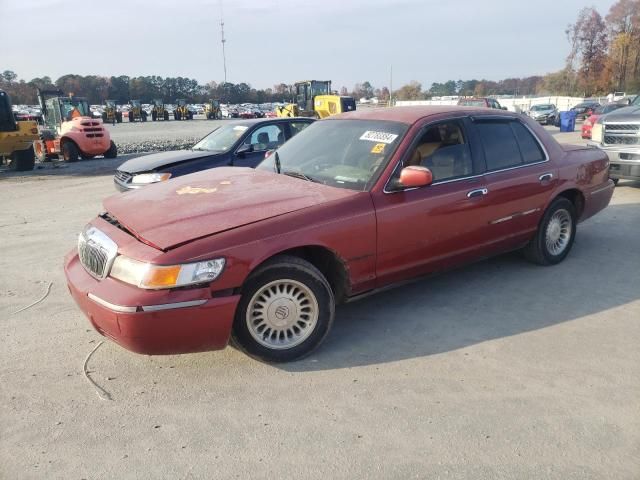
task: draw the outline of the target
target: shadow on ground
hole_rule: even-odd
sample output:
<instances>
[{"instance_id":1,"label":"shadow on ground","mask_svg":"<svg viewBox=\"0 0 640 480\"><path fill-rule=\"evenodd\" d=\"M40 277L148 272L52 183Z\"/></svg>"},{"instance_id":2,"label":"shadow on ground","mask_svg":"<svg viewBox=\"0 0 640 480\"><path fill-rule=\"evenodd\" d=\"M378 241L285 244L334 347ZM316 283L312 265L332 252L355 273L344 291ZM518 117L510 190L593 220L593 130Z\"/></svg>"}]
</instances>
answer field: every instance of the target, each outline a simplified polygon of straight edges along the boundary
<instances>
[{"instance_id":1,"label":"shadow on ground","mask_svg":"<svg viewBox=\"0 0 640 480\"><path fill-rule=\"evenodd\" d=\"M563 263L552 267L543 267L527 263L519 253L508 254L394 289L339 307L333 329L323 345L311 357L295 363L279 365L282 370L294 372L335 369L391 362L441 353L491 340L529 332L617 307L640 299L638 283L640 256L637 241L640 237L640 204L610 206L605 217L592 219L580 226L572 252ZM626 220L623 225L616 220L623 216Z\"/></svg>"}]
</instances>

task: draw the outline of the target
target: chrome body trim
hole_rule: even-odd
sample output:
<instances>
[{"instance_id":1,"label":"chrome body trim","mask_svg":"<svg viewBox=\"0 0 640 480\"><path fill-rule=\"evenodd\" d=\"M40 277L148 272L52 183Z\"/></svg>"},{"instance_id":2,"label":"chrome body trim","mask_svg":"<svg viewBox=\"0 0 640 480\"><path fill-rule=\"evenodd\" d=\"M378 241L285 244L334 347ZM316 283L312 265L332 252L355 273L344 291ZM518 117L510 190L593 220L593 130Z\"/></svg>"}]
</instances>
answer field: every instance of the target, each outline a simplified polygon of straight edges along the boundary
<instances>
[{"instance_id":1,"label":"chrome body trim","mask_svg":"<svg viewBox=\"0 0 640 480\"><path fill-rule=\"evenodd\" d=\"M114 304L106 301L95 295L89 292L87 295L89 299L90 299L96 303L113 311L123 313L134 313L138 311L138 307L132 306L123 306Z\"/></svg>"},{"instance_id":2,"label":"chrome body trim","mask_svg":"<svg viewBox=\"0 0 640 480\"><path fill-rule=\"evenodd\" d=\"M206 298L201 300L197 300L180 302L165 304L154 305L142 306L141 309L146 312L162 311L164 310L190 307L197 306L201 305L207 302Z\"/></svg>"}]
</instances>

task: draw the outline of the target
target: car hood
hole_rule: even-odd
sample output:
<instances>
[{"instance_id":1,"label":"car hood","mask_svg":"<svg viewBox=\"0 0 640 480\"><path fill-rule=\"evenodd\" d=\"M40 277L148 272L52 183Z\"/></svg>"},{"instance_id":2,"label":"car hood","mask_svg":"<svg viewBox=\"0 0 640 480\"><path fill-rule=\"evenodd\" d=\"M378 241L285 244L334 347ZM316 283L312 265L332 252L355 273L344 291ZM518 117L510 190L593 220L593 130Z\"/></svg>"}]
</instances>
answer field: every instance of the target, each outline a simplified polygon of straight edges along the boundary
<instances>
[{"instance_id":1,"label":"car hood","mask_svg":"<svg viewBox=\"0 0 640 480\"><path fill-rule=\"evenodd\" d=\"M640 122L640 106L630 106L628 107L621 108L608 113L604 119L605 122Z\"/></svg>"},{"instance_id":2,"label":"car hood","mask_svg":"<svg viewBox=\"0 0 640 480\"><path fill-rule=\"evenodd\" d=\"M274 173L239 167L222 167L175 178L169 181L157 183L142 189L112 196L103 201L106 211L128 230L142 241L158 249L167 250L196 239L201 238L287 213L359 194L361 192L328 186Z\"/></svg>"},{"instance_id":3,"label":"car hood","mask_svg":"<svg viewBox=\"0 0 640 480\"><path fill-rule=\"evenodd\" d=\"M208 156L217 155L213 152L207 151L181 150L169 151L150 154L135 158L127 161L120 165L117 170L129 173L138 173L147 172L178 163Z\"/></svg>"}]
</instances>

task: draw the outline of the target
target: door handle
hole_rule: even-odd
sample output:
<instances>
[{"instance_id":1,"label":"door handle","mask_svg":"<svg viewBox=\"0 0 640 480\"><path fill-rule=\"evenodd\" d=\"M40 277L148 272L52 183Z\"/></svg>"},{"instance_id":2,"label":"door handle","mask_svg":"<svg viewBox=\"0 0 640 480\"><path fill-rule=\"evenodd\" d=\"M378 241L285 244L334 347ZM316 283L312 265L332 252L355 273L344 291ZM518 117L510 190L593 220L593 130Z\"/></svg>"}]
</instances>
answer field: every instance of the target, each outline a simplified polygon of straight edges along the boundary
<instances>
[{"instance_id":1,"label":"door handle","mask_svg":"<svg viewBox=\"0 0 640 480\"><path fill-rule=\"evenodd\" d=\"M539 181L542 182L549 181L553 179L553 174L551 173L545 173L539 176Z\"/></svg>"},{"instance_id":2,"label":"door handle","mask_svg":"<svg viewBox=\"0 0 640 480\"><path fill-rule=\"evenodd\" d=\"M470 191L467 193L467 197L470 198L487 195L488 193L488 189L486 188L478 188L480 189L475 189Z\"/></svg>"}]
</instances>

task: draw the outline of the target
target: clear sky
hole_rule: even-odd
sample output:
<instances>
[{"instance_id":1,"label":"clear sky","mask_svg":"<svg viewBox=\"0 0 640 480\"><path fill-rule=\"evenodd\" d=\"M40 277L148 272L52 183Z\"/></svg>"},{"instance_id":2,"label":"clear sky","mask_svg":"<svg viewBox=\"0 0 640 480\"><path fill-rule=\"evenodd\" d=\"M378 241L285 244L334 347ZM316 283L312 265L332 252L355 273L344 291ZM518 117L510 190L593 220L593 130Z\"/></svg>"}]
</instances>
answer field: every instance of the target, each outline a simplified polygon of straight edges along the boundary
<instances>
[{"instance_id":1,"label":"clear sky","mask_svg":"<svg viewBox=\"0 0 640 480\"><path fill-rule=\"evenodd\" d=\"M564 31L584 6L595 6L604 17L615 0L239 0L218 0L0 0L0 70L11 69L24 79L47 75L54 79L64 74L184 76L203 82L224 80L220 36L221 9L224 13L228 81L236 83L244 81L257 88L307 79L331 79L335 89L367 80L377 87L389 84L392 64L394 89L412 80L420 81L426 89L433 82L472 78L498 80L506 77L544 74L562 68L569 48Z\"/></svg>"}]
</instances>

